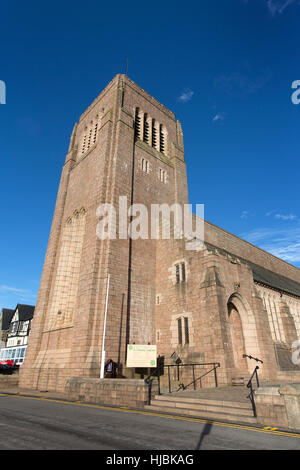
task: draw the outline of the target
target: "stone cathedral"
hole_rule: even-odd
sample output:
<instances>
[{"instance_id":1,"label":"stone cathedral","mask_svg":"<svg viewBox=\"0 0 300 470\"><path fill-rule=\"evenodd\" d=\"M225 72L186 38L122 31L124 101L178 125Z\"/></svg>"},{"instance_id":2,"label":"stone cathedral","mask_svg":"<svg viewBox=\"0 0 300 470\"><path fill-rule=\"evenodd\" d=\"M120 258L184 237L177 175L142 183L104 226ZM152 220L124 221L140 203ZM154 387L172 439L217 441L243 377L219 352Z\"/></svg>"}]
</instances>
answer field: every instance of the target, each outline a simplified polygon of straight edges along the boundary
<instances>
[{"instance_id":1,"label":"stone cathedral","mask_svg":"<svg viewBox=\"0 0 300 470\"><path fill-rule=\"evenodd\" d=\"M249 378L255 365L245 354L261 358L260 373L265 380L291 381L300 369L291 359L295 342L300 336L300 270L243 240L206 221L204 229L204 247L200 250L186 250L185 239L138 239L120 238L100 240L96 235L98 220L97 209L100 204L109 203L118 207L119 197L126 196L129 203L142 203L150 208L151 204L188 204L188 194L182 128L174 114L147 93L125 75L117 75L82 115L74 127L62 172L26 358L20 372L20 387L28 389L64 391L67 381L73 377L99 377L108 273L110 278L105 339L106 357L118 363L125 377L134 377L126 367L127 344L157 344L157 353L168 361L174 353L185 363L220 362L218 374L220 384L231 384L235 377Z\"/></svg>"}]
</instances>

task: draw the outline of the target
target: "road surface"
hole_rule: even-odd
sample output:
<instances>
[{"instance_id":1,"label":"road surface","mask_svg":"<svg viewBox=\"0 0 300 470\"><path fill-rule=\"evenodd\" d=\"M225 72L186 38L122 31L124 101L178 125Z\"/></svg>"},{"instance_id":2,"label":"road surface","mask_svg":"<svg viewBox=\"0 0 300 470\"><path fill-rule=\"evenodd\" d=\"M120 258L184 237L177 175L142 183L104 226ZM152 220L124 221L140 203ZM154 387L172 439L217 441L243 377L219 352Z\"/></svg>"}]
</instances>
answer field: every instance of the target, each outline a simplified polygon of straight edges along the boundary
<instances>
[{"instance_id":1,"label":"road surface","mask_svg":"<svg viewBox=\"0 0 300 470\"><path fill-rule=\"evenodd\" d=\"M63 402L45 399L13 396L0 394L0 432L2 437L0 443L0 450L94 450L98 449L111 450L245 450L265 449L270 450L300 450L300 434L266 430L249 426L223 424L182 417L174 418L155 415L145 412L137 412L125 409L112 409L99 406Z\"/></svg>"}]
</instances>

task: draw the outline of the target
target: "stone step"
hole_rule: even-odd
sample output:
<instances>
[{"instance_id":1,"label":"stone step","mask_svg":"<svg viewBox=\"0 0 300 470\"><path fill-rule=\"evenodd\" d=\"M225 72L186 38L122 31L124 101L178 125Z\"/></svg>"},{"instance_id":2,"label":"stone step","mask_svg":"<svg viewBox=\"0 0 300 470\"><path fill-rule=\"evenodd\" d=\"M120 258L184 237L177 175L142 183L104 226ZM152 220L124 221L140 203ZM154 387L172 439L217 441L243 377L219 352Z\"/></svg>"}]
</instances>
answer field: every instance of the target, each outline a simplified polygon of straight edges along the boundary
<instances>
[{"instance_id":1,"label":"stone step","mask_svg":"<svg viewBox=\"0 0 300 470\"><path fill-rule=\"evenodd\" d=\"M222 412L212 412L186 409L182 408L176 408L176 415L180 415L198 418L205 418L213 420L226 421L237 423L257 424L256 418L242 415L238 414ZM162 412L168 414L174 415L174 407L162 406L157 406L154 404L150 405L146 405L144 409L155 412Z\"/></svg>"},{"instance_id":2,"label":"stone step","mask_svg":"<svg viewBox=\"0 0 300 470\"><path fill-rule=\"evenodd\" d=\"M158 400L170 403L176 402L178 403L182 403L212 406L215 405L219 406L223 406L231 408L236 408L243 409L247 410L252 409L251 404L249 399L249 403L227 401L207 399L203 398L191 397L186 397L177 395L176 397L173 395L155 395L154 400Z\"/></svg>"},{"instance_id":3,"label":"stone step","mask_svg":"<svg viewBox=\"0 0 300 470\"><path fill-rule=\"evenodd\" d=\"M208 401L201 404L197 402L193 403L188 403L180 401L168 401L155 399L150 403L154 406L164 407L166 406L169 408L175 409L176 411L184 409L192 410L196 411L215 412L219 413L220 412L228 414L234 414L253 417L253 413L251 405L247 408L237 406L233 407L229 407L225 406L220 402L217 404L212 404Z\"/></svg>"}]
</instances>

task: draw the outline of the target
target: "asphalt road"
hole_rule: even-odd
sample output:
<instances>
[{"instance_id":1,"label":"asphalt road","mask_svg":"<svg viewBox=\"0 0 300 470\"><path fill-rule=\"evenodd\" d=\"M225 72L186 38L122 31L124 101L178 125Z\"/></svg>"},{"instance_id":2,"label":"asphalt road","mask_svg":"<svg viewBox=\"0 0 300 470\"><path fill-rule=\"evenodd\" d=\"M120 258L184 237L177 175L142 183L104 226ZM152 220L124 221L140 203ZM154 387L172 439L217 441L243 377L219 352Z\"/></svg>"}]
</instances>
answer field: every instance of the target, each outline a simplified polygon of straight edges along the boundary
<instances>
[{"instance_id":1,"label":"asphalt road","mask_svg":"<svg viewBox=\"0 0 300 470\"><path fill-rule=\"evenodd\" d=\"M42 399L34 399L22 397L0 395L0 432L1 436L0 450L94 450L98 449L113 450L220 450L255 450L259 449L274 450L300 450L300 437L287 433L275 434L259 428L255 429L248 426L213 424L196 420L192 421L185 418L176 419L130 411L97 407L79 404L72 404Z\"/></svg>"}]
</instances>

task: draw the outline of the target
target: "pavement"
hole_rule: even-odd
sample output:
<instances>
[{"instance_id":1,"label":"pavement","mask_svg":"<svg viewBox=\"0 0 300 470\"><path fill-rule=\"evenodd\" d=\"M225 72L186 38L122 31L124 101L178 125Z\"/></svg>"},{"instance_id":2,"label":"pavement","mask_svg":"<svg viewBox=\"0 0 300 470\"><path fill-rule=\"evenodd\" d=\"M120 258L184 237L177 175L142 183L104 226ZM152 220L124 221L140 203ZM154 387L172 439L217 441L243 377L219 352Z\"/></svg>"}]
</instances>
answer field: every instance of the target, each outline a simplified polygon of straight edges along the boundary
<instances>
[{"instance_id":1,"label":"pavement","mask_svg":"<svg viewBox=\"0 0 300 470\"><path fill-rule=\"evenodd\" d=\"M222 423L209 420L168 415L124 408L108 407L77 402L67 402L55 397L51 398L48 393L37 392L37 396L19 395L0 393L0 433L6 438L1 440L0 450L105 450L219 450L300 450L300 434L255 426Z\"/></svg>"}]
</instances>

